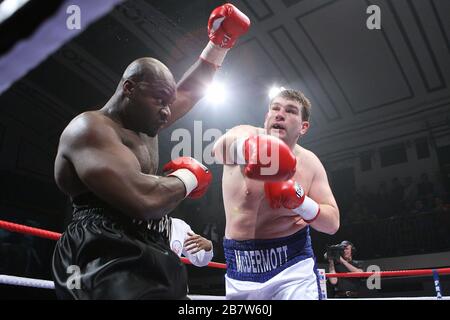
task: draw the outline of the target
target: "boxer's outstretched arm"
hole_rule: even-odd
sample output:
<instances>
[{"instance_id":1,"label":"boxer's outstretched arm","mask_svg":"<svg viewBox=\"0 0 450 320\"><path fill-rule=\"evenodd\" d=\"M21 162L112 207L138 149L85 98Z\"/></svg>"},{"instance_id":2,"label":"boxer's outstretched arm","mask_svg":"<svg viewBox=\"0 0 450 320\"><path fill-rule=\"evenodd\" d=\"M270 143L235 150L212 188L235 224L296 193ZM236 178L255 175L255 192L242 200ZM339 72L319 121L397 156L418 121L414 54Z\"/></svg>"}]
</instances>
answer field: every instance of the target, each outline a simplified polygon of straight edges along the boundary
<instances>
[{"instance_id":1,"label":"boxer's outstretched arm","mask_svg":"<svg viewBox=\"0 0 450 320\"><path fill-rule=\"evenodd\" d=\"M212 82L214 75L216 71L216 67L211 64L199 59L183 76L177 85L177 95L176 99L170 108L171 112L171 116L168 122L164 127L168 127L191 110L196 103L202 98L208 85Z\"/></svg>"},{"instance_id":2,"label":"boxer's outstretched arm","mask_svg":"<svg viewBox=\"0 0 450 320\"><path fill-rule=\"evenodd\" d=\"M334 234L338 231L340 223L339 210L328 181L326 171L318 158L316 158L315 165L316 169L315 172L308 196L319 204L320 209L320 213L317 217L311 224L311 226L318 231L330 234Z\"/></svg>"},{"instance_id":3,"label":"boxer's outstretched arm","mask_svg":"<svg viewBox=\"0 0 450 320\"><path fill-rule=\"evenodd\" d=\"M144 219L157 219L168 213L185 197L186 191L183 182L175 177L160 177L141 173L141 167L135 155L125 146L112 128L95 119L85 117L76 119L65 131L61 137L60 146L63 156L72 163L78 176L86 187L100 198L115 208L135 218Z\"/></svg>"},{"instance_id":4,"label":"boxer's outstretched arm","mask_svg":"<svg viewBox=\"0 0 450 320\"><path fill-rule=\"evenodd\" d=\"M228 50L234 46L238 38L247 32L250 26L250 21L248 17L232 4L224 4L214 9L211 14L208 20L208 36L210 40L205 48L200 55L199 59L186 73L177 85L177 97L171 108L172 116L167 126L173 123L189 111L198 101L204 94L206 88L212 81L214 73L222 64Z\"/></svg>"},{"instance_id":5,"label":"boxer's outstretched arm","mask_svg":"<svg viewBox=\"0 0 450 320\"><path fill-rule=\"evenodd\" d=\"M233 150L233 145L237 139L247 137L254 134L258 134L258 129L254 127L247 125L240 125L233 128L229 130L216 141L213 147L212 151L212 155L216 160L220 164L228 165L232 165L237 164L235 150Z\"/></svg>"}]
</instances>

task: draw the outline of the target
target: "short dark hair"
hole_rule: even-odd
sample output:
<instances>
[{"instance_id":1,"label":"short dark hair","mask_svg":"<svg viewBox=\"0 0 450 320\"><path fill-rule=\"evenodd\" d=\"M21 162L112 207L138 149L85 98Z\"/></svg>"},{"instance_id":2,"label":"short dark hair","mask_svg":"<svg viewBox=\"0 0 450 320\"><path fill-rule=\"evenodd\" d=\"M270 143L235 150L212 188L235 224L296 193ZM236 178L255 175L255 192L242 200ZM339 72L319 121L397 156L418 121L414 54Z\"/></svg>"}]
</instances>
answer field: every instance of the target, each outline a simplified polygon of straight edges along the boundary
<instances>
[{"instance_id":1,"label":"short dark hair","mask_svg":"<svg viewBox=\"0 0 450 320\"><path fill-rule=\"evenodd\" d=\"M276 95L276 96L271 99L269 106L272 104L273 100L277 97L281 97L286 99L295 101L299 102L302 106L301 113L303 122L304 121L309 121L309 120L311 113L311 103L308 98L307 99L303 93L303 92L297 90L289 89L285 89L281 91Z\"/></svg>"},{"instance_id":2,"label":"short dark hair","mask_svg":"<svg viewBox=\"0 0 450 320\"><path fill-rule=\"evenodd\" d=\"M345 241L342 241L340 245L343 246L348 247L346 246L351 246L352 248L352 253L353 255L356 251L356 248L353 243L347 240L343 240Z\"/></svg>"}]
</instances>

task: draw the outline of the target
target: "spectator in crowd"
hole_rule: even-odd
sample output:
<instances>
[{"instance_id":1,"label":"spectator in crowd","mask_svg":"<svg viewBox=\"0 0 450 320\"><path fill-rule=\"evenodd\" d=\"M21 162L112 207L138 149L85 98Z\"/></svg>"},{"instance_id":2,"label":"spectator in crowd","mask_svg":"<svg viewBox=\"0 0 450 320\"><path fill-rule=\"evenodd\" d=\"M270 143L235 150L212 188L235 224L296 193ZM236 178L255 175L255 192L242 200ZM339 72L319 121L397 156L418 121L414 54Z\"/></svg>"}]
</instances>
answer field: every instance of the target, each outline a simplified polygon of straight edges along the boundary
<instances>
[{"instance_id":1,"label":"spectator in crowd","mask_svg":"<svg viewBox=\"0 0 450 320\"><path fill-rule=\"evenodd\" d=\"M353 255L356 250L355 246L349 241L345 240L339 245L343 250L338 258L337 258L328 250L326 255L329 263L329 273L363 272L362 266L362 262L360 261L353 260ZM344 298L359 297L360 287L361 278L339 278L334 277L328 278L329 282L334 286L334 297Z\"/></svg>"}]
</instances>

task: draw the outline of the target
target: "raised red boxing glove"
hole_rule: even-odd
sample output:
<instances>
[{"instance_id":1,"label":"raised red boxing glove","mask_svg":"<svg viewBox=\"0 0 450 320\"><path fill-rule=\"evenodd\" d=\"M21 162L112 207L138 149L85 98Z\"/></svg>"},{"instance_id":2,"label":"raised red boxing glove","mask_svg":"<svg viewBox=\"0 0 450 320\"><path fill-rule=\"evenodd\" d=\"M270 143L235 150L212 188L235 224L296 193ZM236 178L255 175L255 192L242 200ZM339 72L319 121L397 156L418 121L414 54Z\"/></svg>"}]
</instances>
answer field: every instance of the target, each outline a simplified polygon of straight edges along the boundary
<instances>
[{"instance_id":1,"label":"raised red boxing glove","mask_svg":"<svg viewBox=\"0 0 450 320\"><path fill-rule=\"evenodd\" d=\"M255 136L251 136L245 140L243 148L244 150L244 156L246 165L244 169L244 174L250 178L265 181L283 181L291 178L294 174L296 170L296 158L288 145L278 138L270 135L257 135Z\"/></svg>"},{"instance_id":2,"label":"raised red boxing glove","mask_svg":"<svg viewBox=\"0 0 450 320\"><path fill-rule=\"evenodd\" d=\"M250 26L250 21L248 17L233 5L229 3L224 4L213 10L209 18L208 25L208 34L211 41L222 48L229 48L233 47L238 37L247 32Z\"/></svg>"},{"instance_id":3,"label":"raised red boxing glove","mask_svg":"<svg viewBox=\"0 0 450 320\"><path fill-rule=\"evenodd\" d=\"M264 184L265 194L271 208L276 209L282 208L291 209L302 217L305 222L310 223L316 219L320 212L320 207L315 201L305 195L303 188L298 183L292 179L281 182L267 182Z\"/></svg>"},{"instance_id":4,"label":"raised red boxing glove","mask_svg":"<svg viewBox=\"0 0 450 320\"><path fill-rule=\"evenodd\" d=\"M235 43L239 36L247 32L250 26L250 22L249 18L233 5L228 3L213 10L208 21L208 35L210 40L205 48L199 58L213 65L217 68L221 66L228 51Z\"/></svg>"},{"instance_id":5,"label":"raised red boxing glove","mask_svg":"<svg viewBox=\"0 0 450 320\"><path fill-rule=\"evenodd\" d=\"M190 157L181 157L167 163L163 168L163 172L168 174L168 176L175 176L179 178L185 185L186 189L186 196L196 199L202 197L206 192L212 180L212 175L209 169L195 159Z\"/></svg>"}]
</instances>

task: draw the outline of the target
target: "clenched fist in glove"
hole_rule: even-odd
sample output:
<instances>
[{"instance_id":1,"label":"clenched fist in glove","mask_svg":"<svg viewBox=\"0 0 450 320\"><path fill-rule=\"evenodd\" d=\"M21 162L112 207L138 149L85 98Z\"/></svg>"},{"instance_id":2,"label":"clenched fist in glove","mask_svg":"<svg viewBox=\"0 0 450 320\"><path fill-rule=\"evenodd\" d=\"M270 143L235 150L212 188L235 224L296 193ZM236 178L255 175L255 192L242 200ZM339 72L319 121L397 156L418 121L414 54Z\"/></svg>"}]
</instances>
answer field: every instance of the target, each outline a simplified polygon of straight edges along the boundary
<instances>
[{"instance_id":1,"label":"clenched fist in glove","mask_svg":"<svg viewBox=\"0 0 450 320\"><path fill-rule=\"evenodd\" d=\"M319 205L313 200L305 195L303 188L298 183L292 179L281 182L265 182L265 195L272 209L284 208L291 209L302 217L305 222L310 223L316 219L320 212Z\"/></svg>"},{"instance_id":2,"label":"clenched fist in glove","mask_svg":"<svg viewBox=\"0 0 450 320\"><path fill-rule=\"evenodd\" d=\"M175 176L181 180L184 184L186 188L186 196L196 199L202 197L206 192L212 179L212 175L209 169L199 162L193 158L189 157L181 157L167 163L163 168L163 172L168 174L168 176Z\"/></svg>"},{"instance_id":3,"label":"clenched fist in glove","mask_svg":"<svg viewBox=\"0 0 450 320\"><path fill-rule=\"evenodd\" d=\"M239 37L247 32L250 26L250 21L248 17L233 5L229 3L223 4L225 5L220 6L213 10L209 18L208 25L208 34L210 41L200 56L204 60L218 67L222 64L224 58L228 50L233 47L236 41Z\"/></svg>"},{"instance_id":4,"label":"clenched fist in glove","mask_svg":"<svg viewBox=\"0 0 450 320\"><path fill-rule=\"evenodd\" d=\"M251 135L253 136L237 139L232 145L231 151L237 155L237 164L245 164L244 169L244 175L249 178L264 181L283 181L289 179L295 174L297 161L295 156L287 144L280 139L276 137L268 135Z\"/></svg>"}]
</instances>

